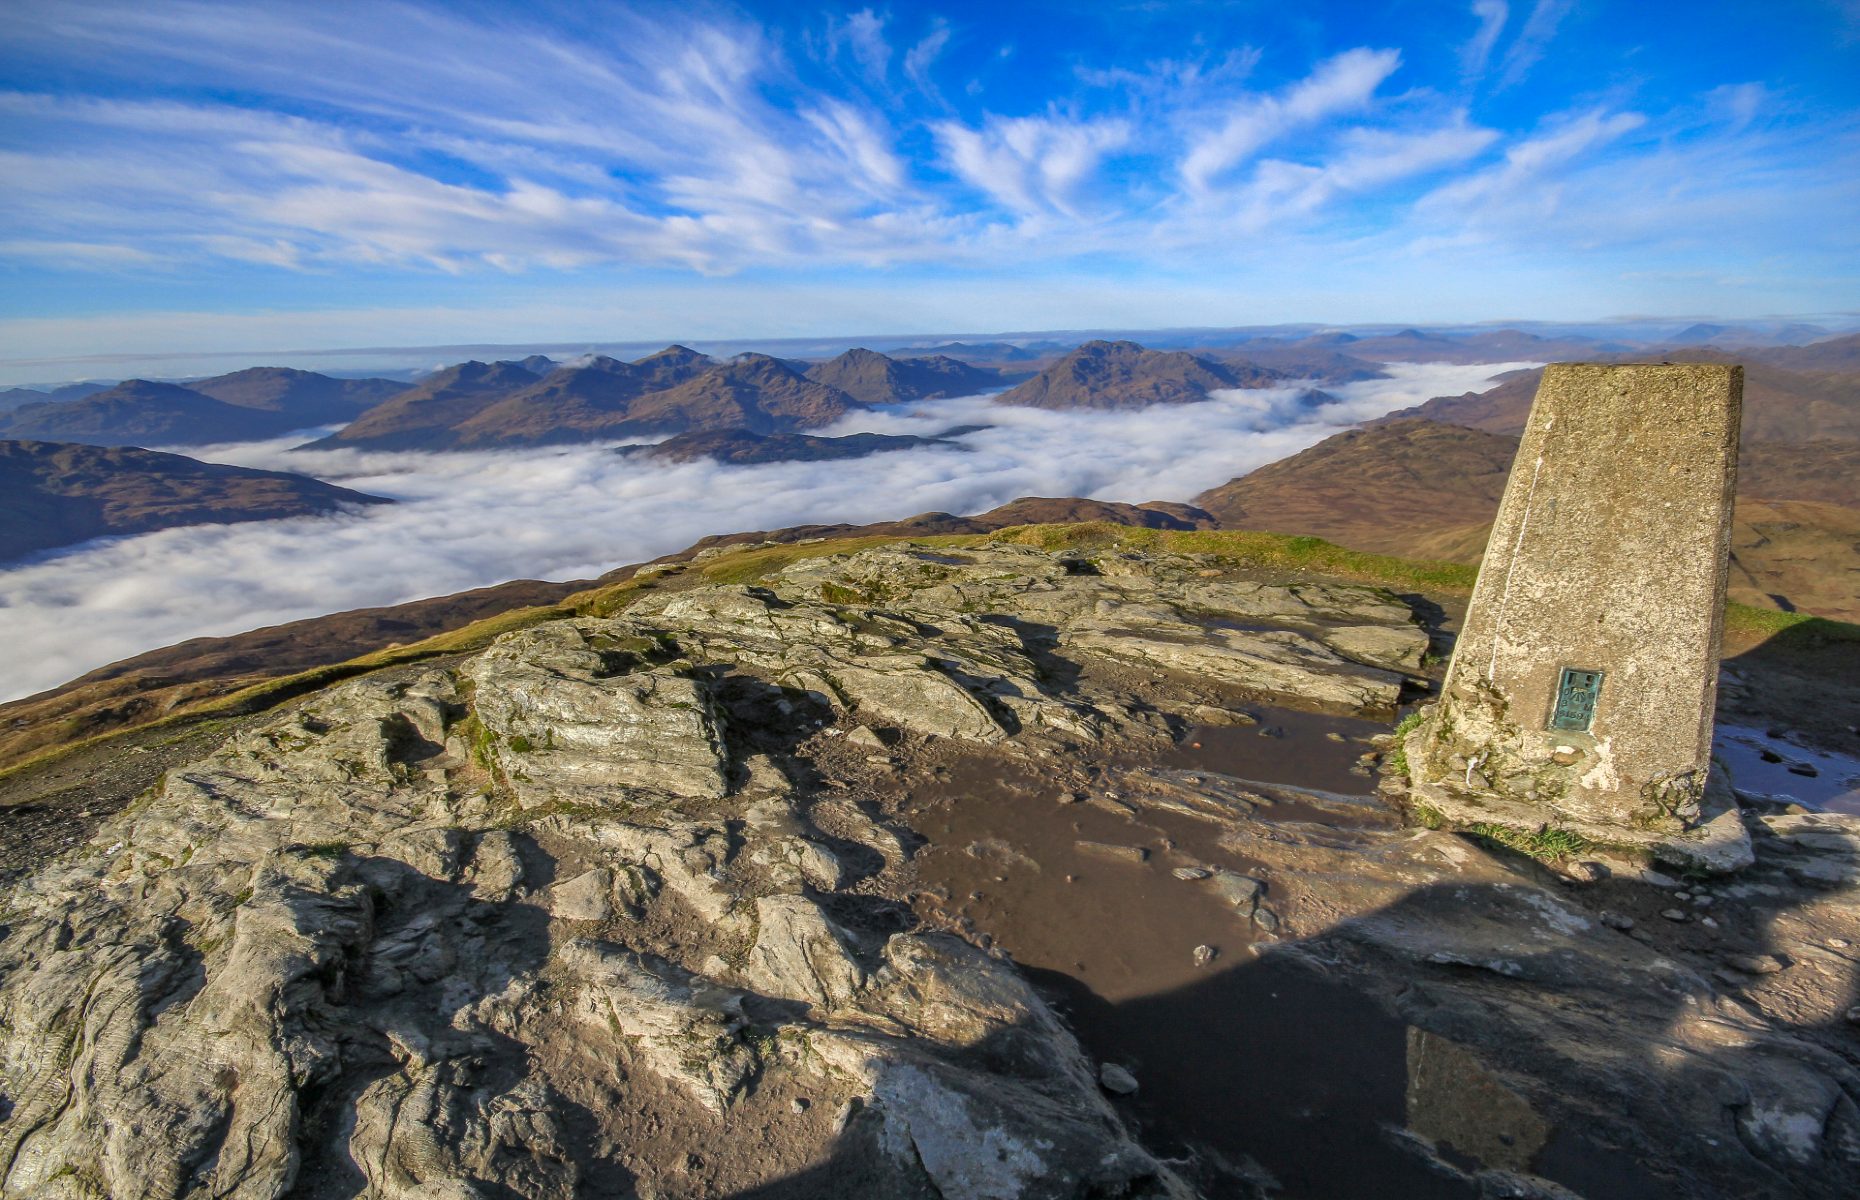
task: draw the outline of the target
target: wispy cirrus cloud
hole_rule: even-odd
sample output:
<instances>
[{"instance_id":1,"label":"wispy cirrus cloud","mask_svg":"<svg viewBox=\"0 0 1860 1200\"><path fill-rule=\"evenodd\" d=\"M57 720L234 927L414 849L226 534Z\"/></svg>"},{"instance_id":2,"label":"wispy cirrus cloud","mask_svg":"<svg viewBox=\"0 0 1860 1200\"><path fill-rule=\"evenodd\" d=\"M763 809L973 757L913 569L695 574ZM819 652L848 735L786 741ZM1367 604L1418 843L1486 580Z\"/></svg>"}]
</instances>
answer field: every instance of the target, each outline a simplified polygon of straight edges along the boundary
<instances>
[{"instance_id":1,"label":"wispy cirrus cloud","mask_svg":"<svg viewBox=\"0 0 1860 1200\"><path fill-rule=\"evenodd\" d=\"M1606 95L1589 90L1596 47L1568 48L1569 0L1477 0L1433 25L1330 19L1321 49L1292 24L1275 38L1268 16L1208 36L1142 38L1153 11L1066 23L876 6L838 14L694 6L443 6L418 0L373 5L15 0L0 64L0 269L135 276L141 292L215 290L224 303L338 303L337 280L370 305L377 289L418 308L454 302L450 290L513 277L643 289L673 275L740 290L875 271L869 278L1003 281L1004 273L1116 270L1120 277L1271 279L1275 257L1333 270L1366 254L1475 238L1530 257L1652 279L1703 242L1751 259L1825 264L1800 276L1826 303L1840 286L1838 219L1799 220L1856 175L1855 110L1805 102L1802 83L1747 69L1653 92L1645 70ZM1735 163L1734 172L1641 197L1669 221L1630 240L1611 193L1567 186L1604 167L1640 181L1652 162ZM1545 225L1510 218L1549 206L1560 219Z\"/></svg>"}]
</instances>

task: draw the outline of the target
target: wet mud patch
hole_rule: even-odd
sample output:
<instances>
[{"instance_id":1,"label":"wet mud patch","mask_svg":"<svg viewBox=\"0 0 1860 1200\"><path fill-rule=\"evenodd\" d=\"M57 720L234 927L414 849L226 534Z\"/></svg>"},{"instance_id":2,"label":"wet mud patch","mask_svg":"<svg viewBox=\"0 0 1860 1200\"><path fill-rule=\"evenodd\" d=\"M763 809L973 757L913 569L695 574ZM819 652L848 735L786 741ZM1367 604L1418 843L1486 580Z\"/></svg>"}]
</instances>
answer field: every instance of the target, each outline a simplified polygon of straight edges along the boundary
<instances>
[{"instance_id":1,"label":"wet mud patch","mask_svg":"<svg viewBox=\"0 0 1860 1200\"><path fill-rule=\"evenodd\" d=\"M1371 753L1370 738L1389 731L1386 723L1286 708L1258 705L1247 708L1257 725L1194 725L1189 728L1170 751L1146 759L1154 765L1220 773L1240 779L1318 789L1346 795L1371 795L1376 778L1364 755Z\"/></svg>"},{"instance_id":2,"label":"wet mud patch","mask_svg":"<svg viewBox=\"0 0 1860 1200\"><path fill-rule=\"evenodd\" d=\"M1290 1197L1377 1195L1450 1198L1474 1195L1466 1183L1405 1146L1409 1028L1365 996L1290 954L1277 953L1270 870L1221 845L1233 819L1387 825L1394 819L1369 800L1359 808L1249 788L1214 765L1289 784L1365 794L1370 781L1350 773L1366 736L1383 728L1371 722L1261 709L1260 723L1280 726L1284 736L1260 737L1256 726L1198 728L1158 761L1051 767L987 755L964 756L909 791L903 811L928 843L915 859L914 909L923 921L1009 954L1046 994L1096 1061L1120 1065L1136 1077L1140 1090L1119 1102L1154 1152L1182 1161L1207 1197L1251 1197L1267 1175Z\"/></svg>"}]
</instances>

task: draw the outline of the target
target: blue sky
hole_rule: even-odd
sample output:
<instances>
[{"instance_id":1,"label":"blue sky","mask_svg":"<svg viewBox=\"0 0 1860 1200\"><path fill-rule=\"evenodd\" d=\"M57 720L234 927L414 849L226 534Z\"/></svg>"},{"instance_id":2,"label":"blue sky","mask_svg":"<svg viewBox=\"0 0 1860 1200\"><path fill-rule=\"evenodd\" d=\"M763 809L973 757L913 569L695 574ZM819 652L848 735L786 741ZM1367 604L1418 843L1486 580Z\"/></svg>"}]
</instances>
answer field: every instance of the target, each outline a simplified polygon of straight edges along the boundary
<instances>
[{"instance_id":1,"label":"blue sky","mask_svg":"<svg viewBox=\"0 0 1860 1200\"><path fill-rule=\"evenodd\" d=\"M1614 315L1826 315L1860 311L1860 1L1614 3L1565 0L1359 3L958 3L822 9L804 5L85 3L9 0L0 68L0 358L185 350L1319 322L1591 319Z\"/></svg>"}]
</instances>

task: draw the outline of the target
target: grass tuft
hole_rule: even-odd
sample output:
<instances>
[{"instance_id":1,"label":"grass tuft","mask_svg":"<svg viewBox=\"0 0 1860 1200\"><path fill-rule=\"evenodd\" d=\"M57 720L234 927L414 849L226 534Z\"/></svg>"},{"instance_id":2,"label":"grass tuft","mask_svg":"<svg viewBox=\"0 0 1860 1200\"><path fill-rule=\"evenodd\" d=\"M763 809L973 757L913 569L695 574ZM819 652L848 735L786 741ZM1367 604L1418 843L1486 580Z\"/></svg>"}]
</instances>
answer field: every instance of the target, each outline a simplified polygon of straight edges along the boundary
<instances>
[{"instance_id":1,"label":"grass tuft","mask_svg":"<svg viewBox=\"0 0 1860 1200\"><path fill-rule=\"evenodd\" d=\"M1524 854L1537 860L1549 862L1566 860L1589 852L1595 845L1591 840L1570 830L1547 826L1533 833L1489 822L1471 825L1466 832L1480 839Z\"/></svg>"}]
</instances>

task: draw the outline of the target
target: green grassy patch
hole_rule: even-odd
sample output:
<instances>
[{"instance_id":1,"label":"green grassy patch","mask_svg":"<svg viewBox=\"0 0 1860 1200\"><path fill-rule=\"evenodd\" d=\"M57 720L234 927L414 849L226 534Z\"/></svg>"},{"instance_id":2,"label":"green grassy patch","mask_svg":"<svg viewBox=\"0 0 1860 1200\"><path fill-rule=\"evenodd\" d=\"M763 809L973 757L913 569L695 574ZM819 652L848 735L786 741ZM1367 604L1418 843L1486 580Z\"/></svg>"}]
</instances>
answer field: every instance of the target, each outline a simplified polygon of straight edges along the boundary
<instances>
[{"instance_id":1,"label":"green grassy patch","mask_svg":"<svg viewBox=\"0 0 1860 1200\"><path fill-rule=\"evenodd\" d=\"M1725 629L1727 633L1767 638L1787 634L1794 638L1811 638L1830 643L1860 643L1860 625L1804 613L1766 609L1734 602L1726 602Z\"/></svg>"},{"instance_id":2,"label":"green grassy patch","mask_svg":"<svg viewBox=\"0 0 1860 1200\"><path fill-rule=\"evenodd\" d=\"M1573 831L1548 826L1533 833L1493 823L1480 823L1468 827L1466 832L1480 839L1524 854L1541 861L1562 861L1590 852L1595 844L1589 839Z\"/></svg>"}]
</instances>

